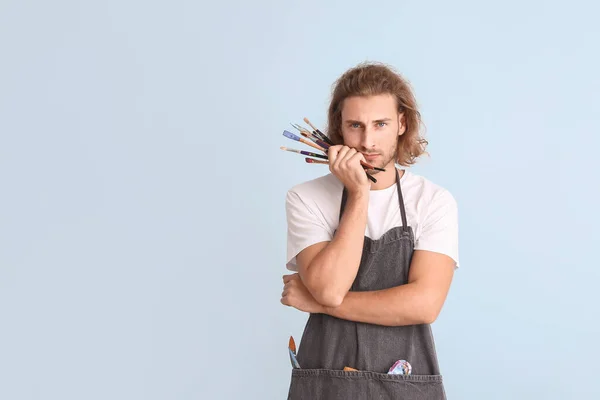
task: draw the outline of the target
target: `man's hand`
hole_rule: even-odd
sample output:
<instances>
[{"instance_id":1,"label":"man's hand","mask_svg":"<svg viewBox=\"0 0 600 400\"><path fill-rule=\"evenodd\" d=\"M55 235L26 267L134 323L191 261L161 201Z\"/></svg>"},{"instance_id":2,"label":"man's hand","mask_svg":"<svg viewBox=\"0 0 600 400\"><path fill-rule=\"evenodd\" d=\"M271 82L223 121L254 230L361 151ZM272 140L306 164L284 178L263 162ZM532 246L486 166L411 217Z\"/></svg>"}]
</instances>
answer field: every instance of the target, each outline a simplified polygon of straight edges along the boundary
<instances>
[{"instance_id":1,"label":"man's hand","mask_svg":"<svg viewBox=\"0 0 600 400\"><path fill-rule=\"evenodd\" d=\"M315 300L303 283L298 273L288 275L284 275L283 278L284 286L282 294L281 303L287 306L293 307L301 311L311 313L324 313L324 307Z\"/></svg>"},{"instance_id":2,"label":"man's hand","mask_svg":"<svg viewBox=\"0 0 600 400\"><path fill-rule=\"evenodd\" d=\"M349 193L368 193L371 186L364 169L360 162L365 160L364 155L355 149L344 145L336 145L330 147L327 152L329 161L329 169L343 184L347 189Z\"/></svg>"}]
</instances>

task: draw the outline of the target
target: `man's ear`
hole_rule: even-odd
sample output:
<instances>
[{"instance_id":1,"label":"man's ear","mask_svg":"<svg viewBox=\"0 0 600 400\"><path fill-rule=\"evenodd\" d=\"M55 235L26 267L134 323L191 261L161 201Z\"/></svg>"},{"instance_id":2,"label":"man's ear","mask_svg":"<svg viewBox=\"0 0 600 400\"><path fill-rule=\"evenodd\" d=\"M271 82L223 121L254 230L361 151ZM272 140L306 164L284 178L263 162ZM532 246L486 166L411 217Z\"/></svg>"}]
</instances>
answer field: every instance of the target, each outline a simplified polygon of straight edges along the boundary
<instances>
[{"instance_id":1,"label":"man's ear","mask_svg":"<svg viewBox=\"0 0 600 400\"><path fill-rule=\"evenodd\" d=\"M398 136L400 136L405 133L406 129L405 119L404 117L404 113L399 113L398 116L398 128L399 126L398 132Z\"/></svg>"}]
</instances>

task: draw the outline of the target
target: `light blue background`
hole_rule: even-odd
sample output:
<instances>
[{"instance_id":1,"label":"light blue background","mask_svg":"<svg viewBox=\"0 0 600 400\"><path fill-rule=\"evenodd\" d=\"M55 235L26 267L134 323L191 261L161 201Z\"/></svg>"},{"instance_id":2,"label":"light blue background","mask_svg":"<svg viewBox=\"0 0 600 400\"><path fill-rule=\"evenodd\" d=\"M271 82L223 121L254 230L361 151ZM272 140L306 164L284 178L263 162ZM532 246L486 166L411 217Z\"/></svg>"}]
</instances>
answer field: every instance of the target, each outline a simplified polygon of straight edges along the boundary
<instances>
[{"instance_id":1,"label":"light blue background","mask_svg":"<svg viewBox=\"0 0 600 400\"><path fill-rule=\"evenodd\" d=\"M279 2L107 1L1 1L0 8L0 399L282 399L287 395L290 367L286 346L290 333L300 340L306 315L279 304L285 260L286 229L284 197L291 185L328 173L327 167L305 165L301 156L278 150L289 143L280 133L306 116L323 128L332 83L344 70L368 59L395 65L411 82L422 109L431 158L424 158L412 170L451 190L459 203L461 265L434 331L449 399L557 399L600 398L596 361L600 358L598 310L599 180L599 8L594 1L541 1Z\"/></svg>"}]
</instances>

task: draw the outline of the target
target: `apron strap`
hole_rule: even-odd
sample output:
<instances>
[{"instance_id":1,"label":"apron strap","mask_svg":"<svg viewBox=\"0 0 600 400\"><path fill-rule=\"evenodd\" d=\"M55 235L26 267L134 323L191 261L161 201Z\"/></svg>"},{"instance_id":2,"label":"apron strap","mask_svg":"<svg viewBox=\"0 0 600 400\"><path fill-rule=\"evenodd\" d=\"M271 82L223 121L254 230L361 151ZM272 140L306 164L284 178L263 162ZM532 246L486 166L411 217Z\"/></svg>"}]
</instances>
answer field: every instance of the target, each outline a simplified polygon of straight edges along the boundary
<instances>
[{"instance_id":1,"label":"apron strap","mask_svg":"<svg viewBox=\"0 0 600 400\"><path fill-rule=\"evenodd\" d=\"M403 226L403 231L406 232L408 231L408 227L406 213L401 189L399 173L398 174L398 169L394 167L396 171L396 177L398 196L401 215Z\"/></svg>"},{"instance_id":2,"label":"apron strap","mask_svg":"<svg viewBox=\"0 0 600 400\"><path fill-rule=\"evenodd\" d=\"M338 222L341 222L342 217L345 207L347 200L347 192L346 187L344 187L342 195L342 198L340 207L339 218Z\"/></svg>"}]
</instances>

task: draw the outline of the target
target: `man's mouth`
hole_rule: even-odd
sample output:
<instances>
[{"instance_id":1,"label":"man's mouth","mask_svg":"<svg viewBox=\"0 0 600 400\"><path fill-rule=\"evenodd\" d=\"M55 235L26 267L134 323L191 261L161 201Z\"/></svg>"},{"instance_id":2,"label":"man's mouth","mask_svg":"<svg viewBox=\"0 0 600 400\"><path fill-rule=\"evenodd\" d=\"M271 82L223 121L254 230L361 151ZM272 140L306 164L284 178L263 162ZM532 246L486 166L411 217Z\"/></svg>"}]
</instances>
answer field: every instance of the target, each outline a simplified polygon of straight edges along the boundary
<instances>
[{"instance_id":1,"label":"man's mouth","mask_svg":"<svg viewBox=\"0 0 600 400\"><path fill-rule=\"evenodd\" d=\"M378 153L374 153L370 154L363 153L364 158L368 161L372 161L376 159L380 156L379 155Z\"/></svg>"}]
</instances>

